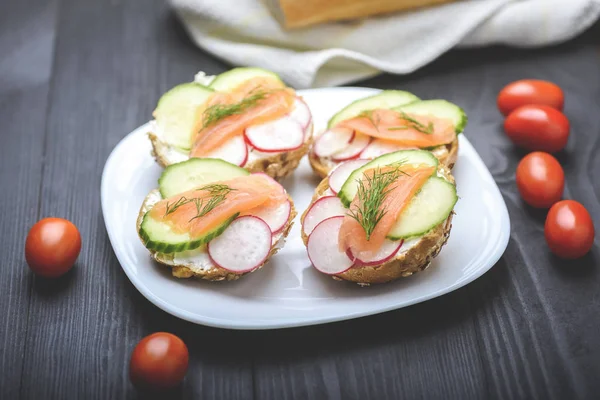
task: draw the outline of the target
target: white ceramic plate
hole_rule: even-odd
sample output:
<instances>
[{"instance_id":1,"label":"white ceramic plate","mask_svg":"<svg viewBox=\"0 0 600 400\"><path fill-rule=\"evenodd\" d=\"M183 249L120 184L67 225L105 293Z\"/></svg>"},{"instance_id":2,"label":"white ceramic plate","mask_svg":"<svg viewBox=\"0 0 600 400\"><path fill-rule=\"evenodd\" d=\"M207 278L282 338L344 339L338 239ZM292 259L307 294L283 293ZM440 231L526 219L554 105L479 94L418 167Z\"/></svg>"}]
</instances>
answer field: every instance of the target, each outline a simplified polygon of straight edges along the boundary
<instances>
[{"instance_id":1,"label":"white ceramic plate","mask_svg":"<svg viewBox=\"0 0 600 400\"><path fill-rule=\"evenodd\" d=\"M123 269L136 288L155 305L176 316L195 323L231 329L268 329L310 325L361 317L407 306L440 296L463 286L479 277L493 266L503 254L509 240L510 224L505 203L489 171L465 136L461 134L458 160L454 169L460 199L455 209L456 213L449 241L428 269L411 277L387 284L362 288L354 284L339 282L319 273L311 266L301 239L298 217L285 247L262 269L233 282L209 282L171 277L169 269L152 261L148 252L138 239L135 222L141 203L148 192L156 187L161 170L150 154L151 147L146 136L148 126L144 125L132 132L117 145L107 160L103 173L101 190L103 215L112 246ZM379 90L364 88L325 88L300 91L313 113L316 131L323 129L329 117L342 107L359 98L375 93ZM282 183L292 196L300 213L307 207L318 181L305 158L295 173Z\"/></svg>"}]
</instances>

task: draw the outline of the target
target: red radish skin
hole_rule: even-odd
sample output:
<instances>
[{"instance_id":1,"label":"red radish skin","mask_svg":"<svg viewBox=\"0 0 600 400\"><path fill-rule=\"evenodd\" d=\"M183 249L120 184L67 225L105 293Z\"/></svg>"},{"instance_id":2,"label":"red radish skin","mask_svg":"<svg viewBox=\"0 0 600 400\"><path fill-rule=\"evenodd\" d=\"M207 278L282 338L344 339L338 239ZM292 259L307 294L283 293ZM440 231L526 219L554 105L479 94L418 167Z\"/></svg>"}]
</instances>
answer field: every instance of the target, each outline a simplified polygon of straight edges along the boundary
<instances>
[{"instance_id":1,"label":"red radish skin","mask_svg":"<svg viewBox=\"0 0 600 400\"><path fill-rule=\"evenodd\" d=\"M329 186L333 193L337 194L345 182L352 173L355 170L361 167L369 161L365 159L357 159L344 162L338 165L330 174L328 180Z\"/></svg>"},{"instance_id":2,"label":"red radish skin","mask_svg":"<svg viewBox=\"0 0 600 400\"><path fill-rule=\"evenodd\" d=\"M272 242L272 233L267 223L258 217L252 216L243 216L234 220L228 228L219 236L208 243L207 248L210 259L216 265L233 273L240 274L252 271L262 265L268 257L271 250Z\"/></svg>"},{"instance_id":3,"label":"red radish skin","mask_svg":"<svg viewBox=\"0 0 600 400\"><path fill-rule=\"evenodd\" d=\"M329 218L318 224L308 238L307 249L308 256L313 266L319 271L328 275L335 275L345 272L354 265L344 252L340 252L338 247L337 238L344 217L339 216Z\"/></svg>"},{"instance_id":4,"label":"red radish skin","mask_svg":"<svg viewBox=\"0 0 600 400\"><path fill-rule=\"evenodd\" d=\"M274 234L278 234L284 229L288 222L291 211L291 205L289 201L285 201L285 202L281 204L277 204L271 207L264 207L259 211L249 214L259 218L266 222L269 227Z\"/></svg>"},{"instance_id":5,"label":"red radish skin","mask_svg":"<svg viewBox=\"0 0 600 400\"><path fill-rule=\"evenodd\" d=\"M294 108L288 116L297 122L301 125L304 130L309 126L312 121L312 116L310 110L308 106L304 101L304 100L299 97L297 97L294 103Z\"/></svg>"},{"instance_id":6,"label":"red radish skin","mask_svg":"<svg viewBox=\"0 0 600 400\"><path fill-rule=\"evenodd\" d=\"M346 214L347 210L342 204L340 199L335 196L326 196L319 199L314 203L312 205L304 217L302 229L306 235L310 235L319 223L329 218L339 216L343 216Z\"/></svg>"},{"instance_id":7,"label":"red radish skin","mask_svg":"<svg viewBox=\"0 0 600 400\"><path fill-rule=\"evenodd\" d=\"M248 159L248 150L247 145L243 136L236 136L231 139L218 149L206 156L206 158L215 158L222 159L233 164L243 167L246 163Z\"/></svg>"},{"instance_id":8,"label":"red radish skin","mask_svg":"<svg viewBox=\"0 0 600 400\"><path fill-rule=\"evenodd\" d=\"M355 132L353 130L342 128L333 128L335 129L328 130L321 134L316 140L313 149L314 154L318 157L323 158L330 157L336 153L344 150L353 140L355 136Z\"/></svg>"},{"instance_id":9,"label":"red radish skin","mask_svg":"<svg viewBox=\"0 0 600 400\"><path fill-rule=\"evenodd\" d=\"M345 149L339 152L335 153L332 157L333 160L339 162L358 158L363 150L367 147L371 140L371 138L367 135L357 133L353 139Z\"/></svg>"},{"instance_id":10,"label":"red radish skin","mask_svg":"<svg viewBox=\"0 0 600 400\"><path fill-rule=\"evenodd\" d=\"M353 260L355 267L368 266L375 266L380 265L394 258L402 246L404 240L396 241L392 241L387 239L377 253L370 258L369 259L361 260L355 257L349 248L346 253L351 260Z\"/></svg>"},{"instance_id":11,"label":"red radish skin","mask_svg":"<svg viewBox=\"0 0 600 400\"><path fill-rule=\"evenodd\" d=\"M253 147L259 151L267 153L276 153L286 151L293 151L303 146L305 133L303 127L297 122L288 117L284 117L264 124L252 126L247 128L244 133L247 142Z\"/></svg>"}]
</instances>

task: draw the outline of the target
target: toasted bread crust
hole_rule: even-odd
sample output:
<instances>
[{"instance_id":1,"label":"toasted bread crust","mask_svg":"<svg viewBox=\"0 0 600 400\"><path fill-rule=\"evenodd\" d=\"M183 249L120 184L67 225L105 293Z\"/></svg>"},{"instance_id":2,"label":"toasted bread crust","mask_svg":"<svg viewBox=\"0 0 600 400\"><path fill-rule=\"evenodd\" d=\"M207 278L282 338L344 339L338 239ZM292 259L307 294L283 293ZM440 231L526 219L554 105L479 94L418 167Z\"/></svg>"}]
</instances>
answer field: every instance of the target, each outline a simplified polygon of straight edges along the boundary
<instances>
[{"instance_id":1,"label":"toasted bread crust","mask_svg":"<svg viewBox=\"0 0 600 400\"><path fill-rule=\"evenodd\" d=\"M441 164L446 165L449 169L453 168L457 158L458 152L459 143L457 138L451 143L445 146L447 150L440 155L433 153L439 160ZM325 163L311 151L308 156L311 166L316 174L320 177L325 178L328 174L335 167L330 167Z\"/></svg>"},{"instance_id":2,"label":"toasted bread crust","mask_svg":"<svg viewBox=\"0 0 600 400\"><path fill-rule=\"evenodd\" d=\"M259 159L245 165L244 168L251 172L263 172L277 180L281 180L293 172L297 168L302 157L307 154L313 142L312 132L314 131L312 122L307 128L307 134L310 138L299 148L289 152L276 153L267 157ZM149 132L148 136L152 145L152 154L156 160L163 168L171 164L167 155L166 155L170 148L170 146L162 141L156 134Z\"/></svg>"},{"instance_id":3,"label":"toasted bread crust","mask_svg":"<svg viewBox=\"0 0 600 400\"><path fill-rule=\"evenodd\" d=\"M352 268L340 274L332 275L332 279L343 280L357 283L362 286L366 286L372 284L389 282L402 277L407 277L412 275L427 268L431 262L439 253L449 237L452 225L453 211L448 218L421 238L418 243L407 251L399 255L392 260L376 266L371 266ZM328 179L323 179L316 189L310 204L301 216L301 224L304 224L304 219L308 211L314 202L329 188ZM454 184L454 179L449 170L445 166L440 166L438 170L445 178ZM308 237L302 230L302 240L306 246L308 242Z\"/></svg>"},{"instance_id":4,"label":"toasted bread crust","mask_svg":"<svg viewBox=\"0 0 600 400\"><path fill-rule=\"evenodd\" d=\"M189 278L193 277L205 280L214 281L221 281L225 280L229 281L238 279L244 275L261 269L270 259L274 255L280 250L276 245L272 245L271 250L268 256L262 264L253 270L245 273L237 274L217 266L214 266L208 269L198 270L194 270L185 265L177 264L173 261L172 255L157 252L149 250L152 258L159 263L170 267L174 277L181 278ZM281 240L285 241L292 227L294 218L297 215L292 198L288 195L291 206L291 212L282 234ZM146 197L140 209L136 223L138 235L143 218L149 207L148 204L152 194L159 189L155 189Z\"/></svg>"}]
</instances>

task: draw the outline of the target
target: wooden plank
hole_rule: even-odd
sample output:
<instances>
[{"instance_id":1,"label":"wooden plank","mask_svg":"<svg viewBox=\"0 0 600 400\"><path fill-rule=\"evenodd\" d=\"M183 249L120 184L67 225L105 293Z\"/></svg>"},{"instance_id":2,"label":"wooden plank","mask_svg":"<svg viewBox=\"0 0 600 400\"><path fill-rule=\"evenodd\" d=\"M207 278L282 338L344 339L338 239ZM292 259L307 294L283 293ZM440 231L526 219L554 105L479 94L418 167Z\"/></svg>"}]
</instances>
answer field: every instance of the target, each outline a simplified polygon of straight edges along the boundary
<instances>
[{"instance_id":1,"label":"wooden plank","mask_svg":"<svg viewBox=\"0 0 600 400\"><path fill-rule=\"evenodd\" d=\"M0 230L4 243L2 265L4 273L0 285L0 316L0 398L18 398L22 374L32 277L24 259L24 244L28 229L38 218L39 195L42 172L44 134L54 39L56 2L34 0L5 4L0 15L0 103L0 119L2 123L0 154L0 180L4 189L0 201Z\"/></svg>"},{"instance_id":2,"label":"wooden plank","mask_svg":"<svg viewBox=\"0 0 600 400\"><path fill-rule=\"evenodd\" d=\"M473 302L482 302L487 305L478 309L475 316L480 329L482 351L485 358L496 361L485 364L491 390L499 398L592 398L600 389L597 377L600 372L600 342L596 340L598 303L596 299L600 276L596 268L600 248L597 241L593 253L578 261L562 261L550 254L543 237L544 212L524 206L515 187L514 172L523 152L514 150L505 137L498 121L497 126L490 124L489 132L479 140L478 150L491 168L507 203L512 222L511 243L504 257L504 268L494 270L497 279L488 278L486 284L468 287ZM507 82L525 76L532 76L557 82L565 91L566 99L565 113L571 120L571 136L567 148L557 156L566 174L565 197L581 201L590 212L594 221L600 221L600 205L596 169L600 167L597 152L600 148L600 124L594 111L599 106L600 80L597 73L600 62L595 46L589 45L587 36L574 43L533 53L517 52L512 57L503 57L487 68L485 86L496 92ZM476 111L493 108L494 98L483 98ZM488 146L483 143L491 135L497 146Z\"/></svg>"},{"instance_id":3,"label":"wooden plank","mask_svg":"<svg viewBox=\"0 0 600 400\"><path fill-rule=\"evenodd\" d=\"M294 399L317 398L343 399L350 398L373 399L428 398L475 398L486 390L481 361L472 347L476 340L476 331L470 318L471 307L466 300L464 289L421 305L357 320L315 327L265 333L261 345L257 350L255 365L255 382L258 399Z\"/></svg>"},{"instance_id":4,"label":"wooden plank","mask_svg":"<svg viewBox=\"0 0 600 400\"><path fill-rule=\"evenodd\" d=\"M574 198L585 204L595 221L600 221L599 181L595 173L600 167L600 158L595 156L600 148L600 123L596 117L600 95L600 58L588 35L577 41L550 49L521 51L495 48L475 51L455 51L417 73L407 77L382 76L363 82L364 86L410 90L422 98L445 98L460 104L470 116L466 133L495 177L507 202L512 221L511 242L505 255L491 271L465 288L436 300L379 316L320 327L269 333L263 346L257 348L255 376L257 397L268 399L336 398L543 398L593 398L600 389L600 343L597 339L598 288L600 277L596 267L600 253L598 241L592 254L576 262L561 261L550 255L543 237L544 214L523 205L515 188L514 172L523 152L515 150L502 131L502 118L495 106L496 94L506 83L527 77L553 80L564 88L567 96L566 113L572 124L572 135L568 148L558 156L564 167L567 181L565 197Z\"/></svg>"},{"instance_id":5,"label":"wooden plank","mask_svg":"<svg viewBox=\"0 0 600 400\"><path fill-rule=\"evenodd\" d=\"M51 284L35 280L31 302L22 394L24 398L71 398L100 399L134 397L134 390L128 380L129 355L140 338L155 331L169 331L180 335L189 346L191 355L190 368L185 385L171 395L188 398L252 398L251 365L239 333L229 333L195 326L170 316L154 307L135 290L116 261L107 237L100 211L100 175L109 152L124 135L148 119L160 93L168 87L191 78L196 70L204 67L215 68L221 64L204 56L193 47L174 23L163 1L96 1L66 0L61 3L57 35L56 59L47 128L47 161L42 188L42 214L66 217L79 227L83 240L83 248L76 267L68 276Z\"/></svg>"}]
</instances>

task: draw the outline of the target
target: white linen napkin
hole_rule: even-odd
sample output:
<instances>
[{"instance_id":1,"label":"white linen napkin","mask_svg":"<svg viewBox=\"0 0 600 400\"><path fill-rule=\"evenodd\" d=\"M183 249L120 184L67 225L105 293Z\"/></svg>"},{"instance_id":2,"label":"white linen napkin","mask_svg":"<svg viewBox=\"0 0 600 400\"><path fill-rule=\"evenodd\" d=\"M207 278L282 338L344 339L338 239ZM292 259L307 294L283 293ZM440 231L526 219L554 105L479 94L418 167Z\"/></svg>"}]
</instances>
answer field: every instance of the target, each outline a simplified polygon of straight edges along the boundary
<instances>
[{"instance_id":1,"label":"white linen napkin","mask_svg":"<svg viewBox=\"0 0 600 400\"><path fill-rule=\"evenodd\" d=\"M383 71L400 74L410 73L427 64L455 46L480 46L500 43L514 46L527 47L541 46L556 43L572 38L594 23L600 14L600 0L466 0L416 11L371 18L354 22L332 23L288 31L282 28L262 0L170 0L194 42L202 48L234 65L259 66L277 72L291 85L298 88L339 85L373 76Z\"/></svg>"}]
</instances>

